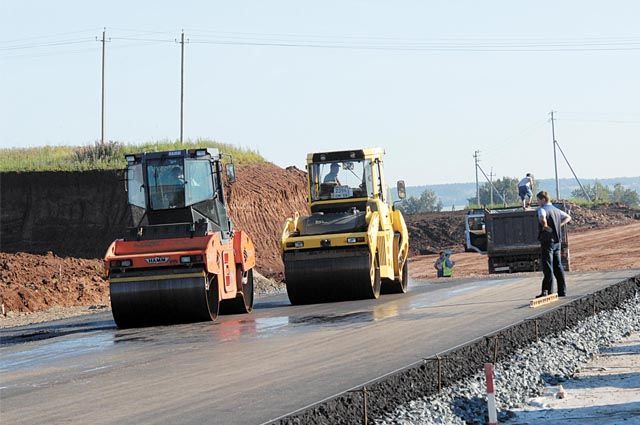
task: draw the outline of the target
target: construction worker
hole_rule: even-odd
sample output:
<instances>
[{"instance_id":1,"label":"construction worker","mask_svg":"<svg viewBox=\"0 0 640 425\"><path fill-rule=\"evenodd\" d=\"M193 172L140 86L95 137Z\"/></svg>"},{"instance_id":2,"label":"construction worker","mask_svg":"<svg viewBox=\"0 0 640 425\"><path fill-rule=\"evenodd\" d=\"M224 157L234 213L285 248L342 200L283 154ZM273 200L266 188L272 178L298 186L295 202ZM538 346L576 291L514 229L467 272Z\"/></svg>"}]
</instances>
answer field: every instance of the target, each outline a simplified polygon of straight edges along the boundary
<instances>
[{"instance_id":1,"label":"construction worker","mask_svg":"<svg viewBox=\"0 0 640 425\"><path fill-rule=\"evenodd\" d=\"M455 262L450 259L450 251L441 251L439 258L435 261L434 267L437 271L437 277L452 277L453 273L453 269Z\"/></svg>"},{"instance_id":2,"label":"construction worker","mask_svg":"<svg viewBox=\"0 0 640 425\"><path fill-rule=\"evenodd\" d=\"M571 221L571 217L566 213L551 204L549 195L546 191L542 191L537 194L538 206L538 216L540 232L538 238L541 244L541 262L544 276L542 283L542 289L540 294L537 298L552 294L553 281L554 275L557 282L558 297L562 297L566 296L566 285L564 271L561 258L562 226Z\"/></svg>"},{"instance_id":3,"label":"construction worker","mask_svg":"<svg viewBox=\"0 0 640 425\"><path fill-rule=\"evenodd\" d=\"M523 209L530 207L533 194L532 192L534 183L533 177L531 173L527 173L525 177L518 183L518 193L520 198L522 202Z\"/></svg>"},{"instance_id":4,"label":"construction worker","mask_svg":"<svg viewBox=\"0 0 640 425\"><path fill-rule=\"evenodd\" d=\"M331 163L330 168L330 172L324 177L323 182L324 183L334 183L340 185L340 183L338 179L338 174L340 170L340 164L338 163Z\"/></svg>"}]
</instances>

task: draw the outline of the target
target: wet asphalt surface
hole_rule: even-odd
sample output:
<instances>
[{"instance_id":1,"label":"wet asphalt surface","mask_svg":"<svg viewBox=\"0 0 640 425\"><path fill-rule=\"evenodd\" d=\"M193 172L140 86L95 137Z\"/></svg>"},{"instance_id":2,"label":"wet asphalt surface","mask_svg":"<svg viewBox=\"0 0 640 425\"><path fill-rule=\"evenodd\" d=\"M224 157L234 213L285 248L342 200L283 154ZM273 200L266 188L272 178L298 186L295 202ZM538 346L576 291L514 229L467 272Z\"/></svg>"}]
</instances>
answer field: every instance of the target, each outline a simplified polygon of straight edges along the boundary
<instances>
[{"instance_id":1,"label":"wet asphalt surface","mask_svg":"<svg viewBox=\"0 0 640 425\"><path fill-rule=\"evenodd\" d=\"M285 295L257 299L255 311L249 315L221 316L217 322L122 330L117 329L109 312L14 328L0 330L0 418L2 423L50 424L55 423L168 423L261 424L440 352L627 278L639 272L631 271L569 274L568 281L570 296L543 309L529 309L527 301L539 291L540 274L479 280L459 279L448 281L412 282L408 295L382 295L381 299L291 307Z\"/></svg>"}]
</instances>

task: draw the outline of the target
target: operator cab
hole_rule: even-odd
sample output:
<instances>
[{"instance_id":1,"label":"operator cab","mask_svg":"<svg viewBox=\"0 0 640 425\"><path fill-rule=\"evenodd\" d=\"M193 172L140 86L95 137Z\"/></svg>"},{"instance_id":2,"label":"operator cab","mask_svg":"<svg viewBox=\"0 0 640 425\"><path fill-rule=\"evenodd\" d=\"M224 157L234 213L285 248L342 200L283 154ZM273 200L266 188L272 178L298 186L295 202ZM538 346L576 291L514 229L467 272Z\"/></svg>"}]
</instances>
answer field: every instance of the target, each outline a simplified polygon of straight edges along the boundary
<instances>
[{"instance_id":1,"label":"operator cab","mask_svg":"<svg viewBox=\"0 0 640 425\"><path fill-rule=\"evenodd\" d=\"M181 150L126 155L127 164L126 175L128 202L131 208L134 225L130 230L136 239L155 239L160 236L175 237L185 232L193 236L215 231L219 231L228 236L232 233L232 226L226 210L221 156L217 148ZM227 179L231 184L235 178L234 164L230 162L227 166Z\"/></svg>"}]
</instances>

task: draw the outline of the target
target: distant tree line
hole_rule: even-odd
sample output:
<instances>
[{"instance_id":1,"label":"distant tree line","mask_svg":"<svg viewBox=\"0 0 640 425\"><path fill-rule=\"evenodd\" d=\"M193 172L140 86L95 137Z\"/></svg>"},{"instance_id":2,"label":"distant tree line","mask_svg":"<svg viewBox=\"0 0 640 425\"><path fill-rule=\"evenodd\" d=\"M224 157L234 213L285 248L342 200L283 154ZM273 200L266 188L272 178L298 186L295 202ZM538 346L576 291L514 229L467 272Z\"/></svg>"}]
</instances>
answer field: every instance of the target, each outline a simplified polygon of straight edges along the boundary
<instances>
[{"instance_id":1,"label":"distant tree line","mask_svg":"<svg viewBox=\"0 0 640 425\"><path fill-rule=\"evenodd\" d=\"M518 187L519 179L506 176L493 181L493 184L496 190L494 191L488 182L481 185L479 189L480 199L480 205L491 205L491 190L493 190L493 201L494 205L503 204L502 199L503 196L507 205L517 204L519 202L518 191ZM468 198L469 205L477 205L477 201L476 196ZM496 193L497 190L500 194Z\"/></svg>"},{"instance_id":2,"label":"distant tree line","mask_svg":"<svg viewBox=\"0 0 640 425\"><path fill-rule=\"evenodd\" d=\"M636 190L625 188L622 184L618 183L614 185L612 189L596 181L593 185L585 185L584 188L593 202L614 202L624 204L628 206L636 206L640 205L640 198ZM572 198L582 200L587 200L587 197L581 189L576 189L571 193Z\"/></svg>"},{"instance_id":3,"label":"distant tree line","mask_svg":"<svg viewBox=\"0 0 640 425\"><path fill-rule=\"evenodd\" d=\"M413 214L427 212L440 212L444 206L433 190L426 189L419 197L412 196L405 199L396 206L405 214Z\"/></svg>"},{"instance_id":4,"label":"distant tree line","mask_svg":"<svg viewBox=\"0 0 640 425\"><path fill-rule=\"evenodd\" d=\"M640 199L637 191L629 188L625 188L622 184L618 183L611 188L598 182L592 185L587 184L584 187L593 202L615 202L631 206L640 206ZM519 204L518 188L519 178L503 177L492 182L495 188L493 195L493 204L496 205L502 204L502 198L496 193L496 189L503 196L507 205L514 205ZM481 185L479 189L480 199L480 205L491 205L491 200L490 190L492 190L491 186L488 182ZM572 199L583 201L588 200L581 188L572 191L571 195ZM469 205L477 205L477 201L476 196L468 198ZM534 186L534 196L537 191Z\"/></svg>"}]
</instances>

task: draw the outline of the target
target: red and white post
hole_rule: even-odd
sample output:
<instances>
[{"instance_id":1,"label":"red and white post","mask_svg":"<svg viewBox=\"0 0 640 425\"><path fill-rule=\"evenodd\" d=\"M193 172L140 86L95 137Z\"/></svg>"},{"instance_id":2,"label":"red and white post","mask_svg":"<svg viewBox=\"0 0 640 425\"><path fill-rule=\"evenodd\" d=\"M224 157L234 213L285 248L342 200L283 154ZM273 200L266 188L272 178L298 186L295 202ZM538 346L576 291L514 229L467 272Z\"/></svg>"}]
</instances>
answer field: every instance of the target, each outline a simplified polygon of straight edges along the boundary
<instances>
[{"instance_id":1,"label":"red and white post","mask_svg":"<svg viewBox=\"0 0 640 425\"><path fill-rule=\"evenodd\" d=\"M485 370L487 393L487 399L488 409L489 425L498 425L496 403L494 383L494 366L490 363L486 363L484 368Z\"/></svg>"}]
</instances>

